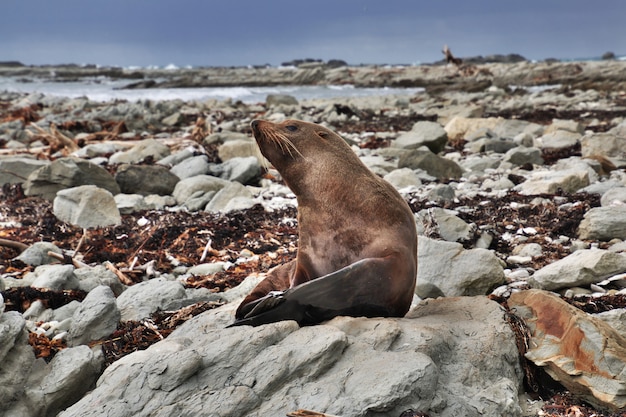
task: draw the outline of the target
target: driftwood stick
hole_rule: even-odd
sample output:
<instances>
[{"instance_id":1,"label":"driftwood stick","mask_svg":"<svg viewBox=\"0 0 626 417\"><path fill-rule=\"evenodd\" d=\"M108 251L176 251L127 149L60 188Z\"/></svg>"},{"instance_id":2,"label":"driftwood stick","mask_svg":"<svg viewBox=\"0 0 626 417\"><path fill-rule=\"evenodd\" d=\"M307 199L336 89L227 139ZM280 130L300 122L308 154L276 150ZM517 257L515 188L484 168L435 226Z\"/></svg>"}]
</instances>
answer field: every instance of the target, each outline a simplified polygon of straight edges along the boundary
<instances>
[{"instance_id":1,"label":"driftwood stick","mask_svg":"<svg viewBox=\"0 0 626 417\"><path fill-rule=\"evenodd\" d=\"M84 242L87 240L88 230L89 229L83 228L83 233L80 238L75 250L74 251L75 254L79 253L79 251Z\"/></svg>"},{"instance_id":2,"label":"driftwood stick","mask_svg":"<svg viewBox=\"0 0 626 417\"><path fill-rule=\"evenodd\" d=\"M205 258L206 259L208 251L211 249L212 239L209 238L206 244L200 259L200 262L204 262Z\"/></svg>"},{"instance_id":3,"label":"driftwood stick","mask_svg":"<svg viewBox=\"0 0 626 417\"><path fill-rule=\"evenodd\" d=\"M70 152L74 152L79 150L80 149L78 145L70 138L65 135L59 131L57 129L55 124L51 124L50 126L50 130L53 136L57 138Z\"/></svg>"},{"instance_id":4,"label":"driftwood stick","mask_svg":"<svg viewBox=\"0 0 626 417\"><path fill-rule=\"evenodd\" d=\"M48 132L44 129L33 123L32 122L29 126L33 127L38 133L50 140L60 143L64 147L71 153L80 150L79 146L70 138L59 132L54 124L50 124L50 132Z\"/></svg>"},{"instance_id":5,"label":"driftwood stick","mask_svg":"<svg viewBox=\"0 0 626 417\"><path fill-rule=\"evenodd\" d=\"M69 258L74 266L77 268L88 267L88 265L72 257L68 257L67 257L62 254L57 253L52 251L48 251L47 255L58 260L65 262L67 262Z\"/></svg>"},{"instance_id":6,"label":"driftwood stick","mask_svg":"<svg viewBox=\"0 0 626 417\"><path fill-rule=\"evenodd\" d=\"M324 413L303 409L298 409L298 410L285 414L289 417L340 417L338 416Z\"/></svg>"},{"instance_id":7,"label":"driftwood stick","mask_svg":"<svg viewBox=\"0 0 626 417\"><path fill-rule=\"evenodd\" d=\"M108 261L104 263L105 267L113 272L120 280L124 285L129 285L129 286L134 284L134 282L128 277L114 266L111 262Z\"/></svg>"},{"instance_id":8,"label":"driftwood stick","mask_svg":"<svg viewBox=\"0 0 626 417\"><path fill-rule=\"evenodd\" d=\"M0 246L2 246L12 248L18 250L20 253L27 249L29 246L23 243L7 239L0 238Z\"/></svg>"},{"instance_id":9,"label":"driftwood stick","mask_svg":"<svg viewBox=\"0 0 626 417\"><path fill-rule=\"evenodd\" d=\"M22 155L20 154L36 155L49 150L51 146L43 146L39 147L34 147L26 149L0 149L0 155Z\"/></svg>"}]
</instances>

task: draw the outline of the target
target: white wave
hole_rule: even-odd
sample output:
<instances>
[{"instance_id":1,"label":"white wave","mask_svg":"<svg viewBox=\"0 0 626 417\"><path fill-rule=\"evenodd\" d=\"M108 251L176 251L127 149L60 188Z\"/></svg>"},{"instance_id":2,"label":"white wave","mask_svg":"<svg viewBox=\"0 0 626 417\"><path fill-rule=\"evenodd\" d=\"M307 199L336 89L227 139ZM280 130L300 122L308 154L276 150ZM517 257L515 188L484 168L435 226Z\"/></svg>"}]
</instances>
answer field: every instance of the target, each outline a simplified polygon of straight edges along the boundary
<instances>
[{"instance_id":1,"label":"white wave","mask_svg":"<svg viewBox=\"0 0 626 417\"><path fill-rule=\"evenodd\" d=\"M268 94L286 94L291 95L300 100L341 97L359 97L372 95L391 94L412 95L424 90L417 88L404 89L400 88L357 88L351 85L317 86L279 86L257 87L225 87L203 88L175 88L121 89L129 82L125 80L113 80L106 78L98 78L86 79L80 82L52 82L37 80L29 82L20 82L14 79L0 77L0 90L12 91L26 93L42 93L46 95L67 97L71 98L86 97L91 100L102 102L114 100L124 100L131 101L148 100L161 101L179 99L185 101L204 101L210 99L241 101L247 103L264 102Z\"/></svg>"}]
</instances>

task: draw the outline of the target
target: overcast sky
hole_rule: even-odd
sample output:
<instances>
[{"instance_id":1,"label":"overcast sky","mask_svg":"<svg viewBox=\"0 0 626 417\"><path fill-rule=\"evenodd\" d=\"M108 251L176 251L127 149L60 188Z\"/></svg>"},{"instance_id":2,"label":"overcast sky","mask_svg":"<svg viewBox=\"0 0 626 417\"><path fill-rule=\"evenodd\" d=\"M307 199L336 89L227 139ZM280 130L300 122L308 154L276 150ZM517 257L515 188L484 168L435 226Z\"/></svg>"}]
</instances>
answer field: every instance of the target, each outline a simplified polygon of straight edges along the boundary
<instances>
[{"instance_id":1,"label":"overcast sky","mask_svg":"<svg viewBox=\"0 0 626 417\"><path fill-rule=\"evenodd\" d=\"M17 60L27 64L51 64L68 63L130 66L167 65L171 63L181 66L192 65L220 66L270 64L275 65L298 58L342 59L351 64L370 63L427 63L442 59L441 48L446 43L455 55L463 57L479 55L518 53L529 59L596 57L608 51L626 55L626 0L429 0L253 0L2 0L0 7L0 61Z\"/></svg>"}]
</instances>

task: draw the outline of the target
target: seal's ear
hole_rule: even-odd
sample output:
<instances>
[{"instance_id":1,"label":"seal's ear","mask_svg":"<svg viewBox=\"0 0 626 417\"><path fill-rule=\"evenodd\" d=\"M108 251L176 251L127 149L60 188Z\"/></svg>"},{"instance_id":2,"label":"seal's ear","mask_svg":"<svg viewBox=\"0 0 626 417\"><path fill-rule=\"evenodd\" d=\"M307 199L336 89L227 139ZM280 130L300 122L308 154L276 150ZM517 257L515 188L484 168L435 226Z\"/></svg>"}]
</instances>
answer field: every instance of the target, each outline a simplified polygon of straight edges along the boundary
<instances>
[{"instance_id":1,"label":"seal's ear","mask_svg":"<svg viewBox=\"0 0 626 417\"><path fill-rule=\"evenodd\" d=\"M327 139L329 135L329 133L324 131L319 131L317 132L316 132L318 136L322 138L323 139Z\"/></svg>"}]
</instances>

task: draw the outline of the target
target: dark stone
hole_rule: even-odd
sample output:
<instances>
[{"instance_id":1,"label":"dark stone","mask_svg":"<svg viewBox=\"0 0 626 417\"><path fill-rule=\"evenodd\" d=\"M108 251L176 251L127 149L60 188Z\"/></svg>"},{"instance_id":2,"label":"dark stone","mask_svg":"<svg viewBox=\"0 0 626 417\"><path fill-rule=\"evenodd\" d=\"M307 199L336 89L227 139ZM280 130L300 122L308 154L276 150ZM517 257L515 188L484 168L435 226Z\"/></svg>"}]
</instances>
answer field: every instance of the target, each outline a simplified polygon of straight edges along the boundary
<instances>
[{"instance_id":1,"label":"dark stone","mask_svg":"<svg viewBox=\"0 0 626 417\"><path fill-rule=\"evenodd\" d=\"M417 149L406 153L400 157L398 165L399 168L407 167L413 169L420 169L425 170L428 174L438 178L439 180L452 179L457 179L461 177L463 170L457 163L449 159L434 154L431 152Z\"/></svg>"},{"instance_id":2,"label":"dark stone","mask_svg":"<svg viewBox=\"0 0 626 417\"><path fill-rule=\"evenodd\" d=\"M176 185L180 181L179 177L172 173L167 167L160 165L134 165L126 164L119 167L115 176L115 179L119 186L122 193L146 195L154 194L163 195L171 195Z\"/></svg>"},{"instance_id":3,"label":"dark stone","mask_svg":"<svg viewBox=\"0 0 626 417\"><path fill-rule=\"evenodd\" d=\"M341 67L348 66L347 62L343 60L337 59L332 59L328 61L327 61L326 65L330 68L337 68Z\"/></svg>"},{"instance_id":4,"label":"dark stone","mask_svg":"<svg viewBox=\"0 0 626 417\"><path fill-rule=\"evenodd\" d=\"M612 52L609 51L604 53L601 58L604 60L614 60L616 57L616 55Z\"/></svg>"},{"instance_id":5,"label":"dark stone","mask_svg":"<svg viewBox=\"0 0 626 417\"><path fill-rule=\"evenodd\" d=\"M0 67L24 67L24 64L18 61L0 61Z\"/></svg>"}]
</instances>

